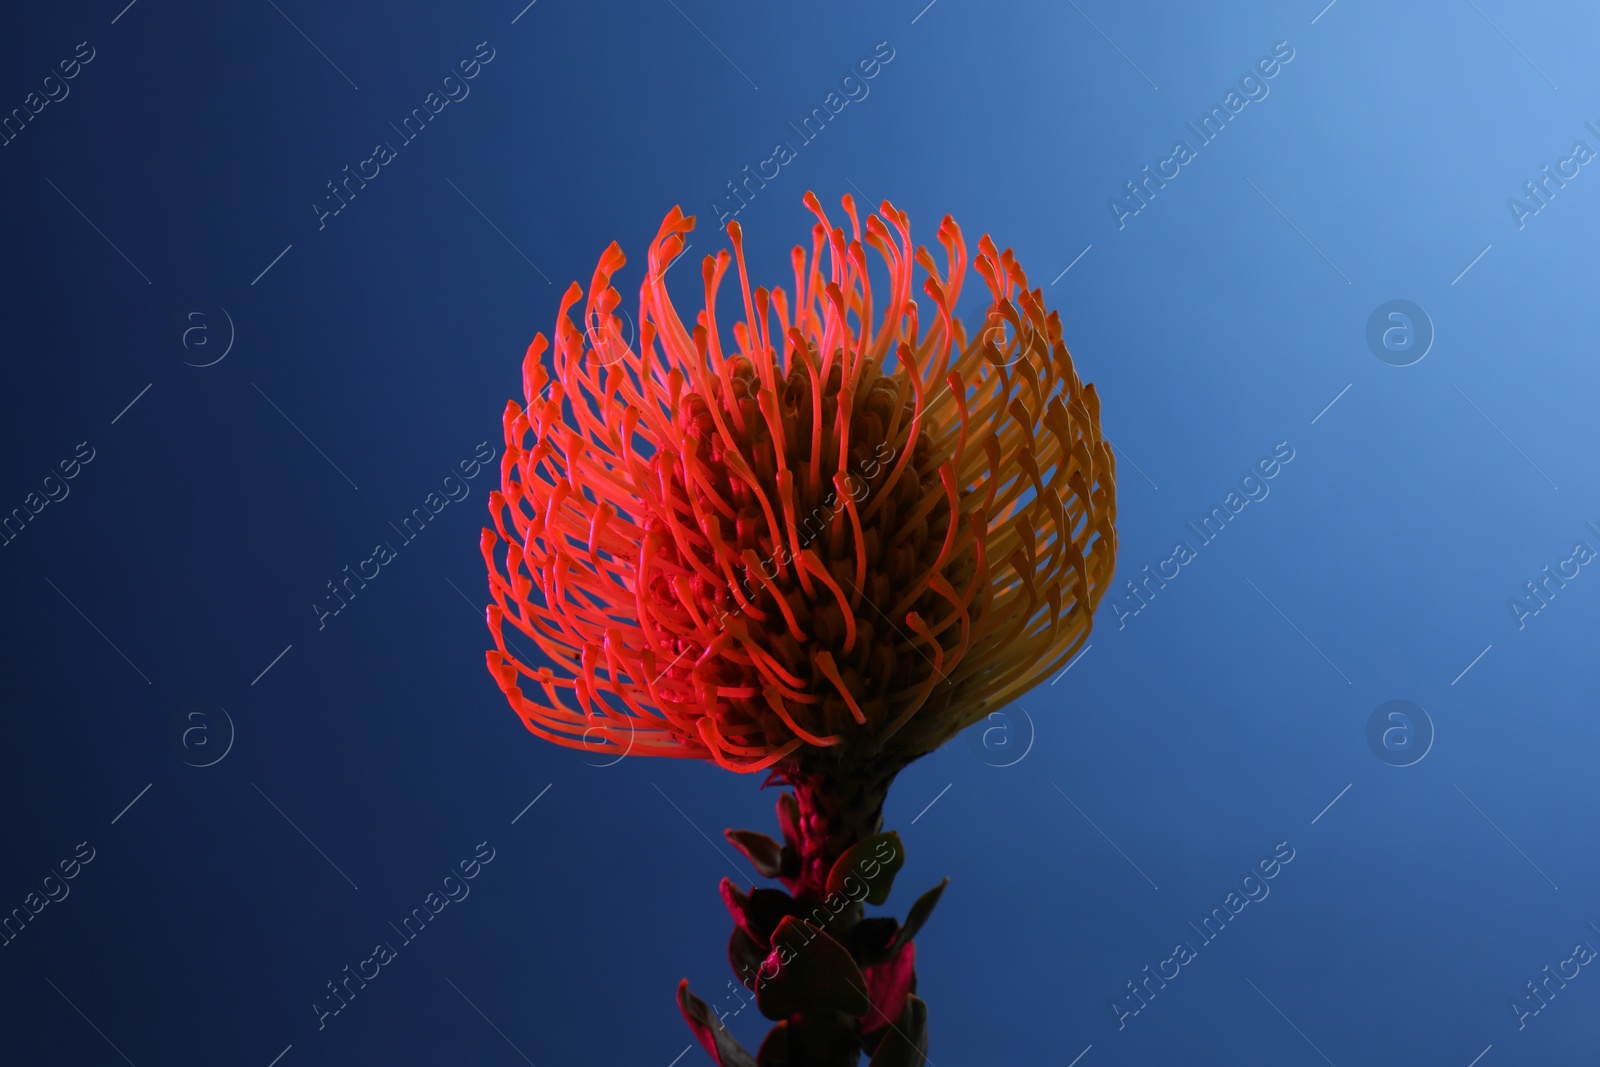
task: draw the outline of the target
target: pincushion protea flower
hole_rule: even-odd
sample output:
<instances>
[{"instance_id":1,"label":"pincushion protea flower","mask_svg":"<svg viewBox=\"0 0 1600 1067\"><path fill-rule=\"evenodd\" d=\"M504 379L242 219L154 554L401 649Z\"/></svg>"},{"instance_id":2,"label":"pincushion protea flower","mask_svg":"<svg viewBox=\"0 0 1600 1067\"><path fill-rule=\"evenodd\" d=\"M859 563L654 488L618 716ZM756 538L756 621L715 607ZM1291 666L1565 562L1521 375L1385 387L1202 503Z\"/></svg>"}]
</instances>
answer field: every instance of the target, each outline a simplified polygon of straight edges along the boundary
<instances>
[{"instance_id":1,"label":"pincushion protea flower","mask_svg":"<svg viewBox=\"0 0 1600 1067\"><path fill-rule=\"evenodd\" d=\"M1100 429L1098 396L1076 376L1058 321L1012 256L983 236L972 264L988 291L981 323L971 330L953 314L970 266L960 228L947 216L937 231L946 264L911 243L908 218L886 202L862 224L848 195L848 235L807 192L804 203L817 218L810 247L792 250L793 291L750 285L738 223L727 226L733 249L703 259L704 306L687 327L669 299L664 277L695 221L674 208L651 243L639 307L637 348L625 340L612 278L626 260L615 242L603 253L587 292L575 282L563 296L553 344L536 335L522 365L527 407L507 405L501 489L490 496L495 529L482 535L491 593L489 670L530 732L567 747L714 760L731 771L764 771L797 789L780 807L786 842L729 831L762 873L786 880L790 907L729 899L738 924L733 953L766 957L781 922L828 898L839 864L879 836L883 798L897 771L1048 677L1083 645L1115 565L1114 456ZM858 901L807 926L848 944L857 963L894 951L859 974L865 1013L835 1002L778 1014L788 1035L760 1062L771 1063L802 1034L851 1034L863 1045L910 1009L910 940L851 941L865 921ZM717 290L736 263L741 303L731 328L718 319ZM507 621L540 648L551 665L524 664L507 646ZM717 1034L696 1030L723 1064L741 1062ZM888 273L876 304L866 248L872 248Z\"/></svg>"}]
</instances>

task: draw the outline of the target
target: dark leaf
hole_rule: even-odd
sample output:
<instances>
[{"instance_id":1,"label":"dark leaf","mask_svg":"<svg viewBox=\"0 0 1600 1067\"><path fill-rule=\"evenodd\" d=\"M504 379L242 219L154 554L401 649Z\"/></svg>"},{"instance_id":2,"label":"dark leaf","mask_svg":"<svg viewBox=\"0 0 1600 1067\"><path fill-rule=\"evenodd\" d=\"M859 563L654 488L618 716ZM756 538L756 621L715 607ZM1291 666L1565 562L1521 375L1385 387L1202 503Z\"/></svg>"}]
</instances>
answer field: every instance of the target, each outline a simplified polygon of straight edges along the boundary
<instances>
[{"instance_id":1,"label":"dark leaf","mask_svg":"<svg viewBox=\"0 0 1600 1067\"><path fill-rule=\"evenodd\" d=\"M767 949L755 941L741 928L735 926L728 948L730 964L744 986L753 992L755 988L758 972L767 955Z\"/></svg>"},{"instance_id":2,"label":"dark leaf","mask_svg":"<svg viewBox=\"0 0 1600 1067\"><path fill-rule=\"evenodd\" d=\"M796 913L797 905L793 898L781 890L758 888L747 895L725 877L719 887L725 903L736 924L759 945L769 945L773 931L784 917Z\"/></svg>"},{"instance_id":3,"label":"dark leaf","mask_svg":"<svg viewBox=\"0 0 1600 1067\"><path fill-rule=\"evenodd\" d=\"M899 947L913 938L920 930L930 916L949 881L946 877L939 884L923 894L913 905L908 914L905 924L895 939L893 950L898 951Z\"/></svg>"},{"instance_id":4,"label":"dark leaf","mask_svg":"<svg viewBox=\"0 0 1600 1067\"><path fill-rule=\"evenodd\" d=\"M888 899L895 875L904 863L904 850L898 834L891 831L868 837L843 853L835 862L828 875L826 889L830 896L842 894L858 900L863 898L856 895L861 890L848 890L846 884L849 878L866 885L865 901L874 904L882 904Z\"/></svg>"},{"instance_id":5,"label":"dark leaf","mask_svg":"<svg viewBox=\"0 0 1600 1067\"><path fill-rule=\"evenodd\" d=\"M778 1022L770 1031L762 1043L756 1057L760 1067L790 1067L793 1062L790 1057L790 1045L787 1022Z\"/></svg>"},{"instance_id":6,"label":"dark leaf","mask_svg":"<svg viewBox=\"0 0 1600 1067\"><path fill-rule=\"evenodd\" d=\"M752 934L762 945L770 944L772 934L785 917L798 914L799 906L793 897L778 889L758 888L749 894L749 910L752 926Z\"/></svg>"},{"instance_id":7,"label":"dark leaf","mask_svg":"<svg viewBox=\"0 0 1600 1067\"><path fill-rule=\"evenodd\" d=\"M706 1003L689 991L687 979L683 979L678 988L678 1000L681 1012L702 1046L720 1067L757 1067L756 1061L722 1025Z\"/></svg>"},{"instance_id":8,"label":"dark leaf","mask_svg":"<svg viewBox=\"0 0 1600 1067\"><path fill-rule=\"evenodd\" d=\"M801 853L785 843L782 849L781 858L781 872L780 877L791 890L796 890L799 884L802 867Z\"/></svg>"},{"instance_id":9,"label":"dark leaf","mask_svg":"<svg viewBox=\"0 0 1600 1067\"><path fill-rule=\"evenodd\" d=\"M899 929L899 923L891 917L869 917L858 922L850 933L850 946L853 956L864 965L878 964L891 957L896 936Z\"/></svg>"},{"instance_id":10,"label":"dark leaf","mask_svg":"<svg viewBox=\"0 0 1600 1067\"><path fill-rule=\"evenodd\" d=\"M873 1006L861 1019L862 1030L870 1032L887 1026L903 1012L907 998L916 988L915 963L915 943L907 941L893 958L881 964L866 968L864 974L867 981L867 990Z\"/></svg>"},{"instance_id":11,"label":"dark leaf","mask_svg":"<svg viewBox=\"0 0 1600 1067\"><path fill-rule=\"evenodd\" d=\"M892 1027L885 1027L883 1036L870 1062L870 1067L926 1067L928 1050L927 1009L923 1001L913 995L907 998L905 1009Z\"/></svg>"},{"instance_id":12,"label":"dark leaf","mask_svg":"<svg viewBox=\"0 0 1600 1067\"><path fill-rule=\"evenodd\" d=\"M794 794L785 792L779 796L777 803L777 818L787 846L797 853L801 851L800 815L798 802Z\"/></svg>"},{"instance_id":13,"label":"dark leaf","mask_svg":"<svg viewBox=\"0 0 1600 1067\"><path fill-rule=\"evenodd\" d=\"M773 935L771 952L763 964L756 991L758 1007L768 1019L781 1020L801 1011L817 1008L831 1008L857 1017L870 1008L864 976L848 951L824 931L812 924L793 917L785 917Z\"/></svg>"},{"instance_id":14,"label":"dark leaf","mask_svg":"<svg viewBox=\"0 0 1600 1067\"><path fill-rule=\"evenodd\" d=\"M798 1067L856 1067L859 1063L859 1037L853 1020L834 1011L821 1011L790 1018L788 1029L790 1061Z\"/></svg>"},{"instance_id":15,"label":"dark leaf","mask_svg":"<svg viewBox=\"0 0 1600 1067\"><path fill-rule=\"evenodd\" d=\"M863 1052L869 1057L874 1054L884 1035L892 1031L887 1026L874 1031L864 1031L861 1035L860 1040Z\"/></svg>"},{"instance_id":16,"label":"dark leaf","mask_svg":"<svg viewBox=\"0 0 1600 1067\"><path fill-rule=\"evenodd\" d=\"M800 879L802 863L802 847L798 801L792 793L780 794L777 804L777 813L780 826L785 842L781 849L780 861L781 869L780 876L791 890L797 889Z\"/></svg>"},{"instance_id":17,"label":"dark leaf","mask_svg":"<svg viewBox=\"0 0 1600 1067\"><path fill-rule=\"evenodd\" d=\"M726 906L736 925L748 932L749 897L725 876L719 884L719 890Z\"/></svg>"},{"instance_id":18,"label":"dark leaf","mask_svg":"<svg viewBox=\"0 0 1600 1067\"><path fill-rule=\"evenodd\" d=\"M779 878L783 872L782 846L770 837L754 831L729 829L724 832L729 841L744 854L758 873L767 878Z\"/></svg>"}]
</instances>

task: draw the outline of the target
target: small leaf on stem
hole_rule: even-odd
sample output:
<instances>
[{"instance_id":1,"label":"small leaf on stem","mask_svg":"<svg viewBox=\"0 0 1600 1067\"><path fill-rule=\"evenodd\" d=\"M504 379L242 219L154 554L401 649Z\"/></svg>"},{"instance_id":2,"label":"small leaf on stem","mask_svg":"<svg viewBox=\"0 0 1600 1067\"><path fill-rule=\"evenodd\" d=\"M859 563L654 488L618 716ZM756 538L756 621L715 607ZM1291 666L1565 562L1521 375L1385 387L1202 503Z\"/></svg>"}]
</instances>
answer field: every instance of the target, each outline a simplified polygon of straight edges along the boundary
<instances>
[{"instance_id":1,"label":"small leaf on stem","mask_svg":"<svg viewBox=\"0 0 1600 1067\"><path fill-rule=\"evenodd\" d=\"M907 996L906 1007L893 1025L887 1028L870 1062L870 1067L926 1067L928 1051L927 1014L926 1004L915 995Z\"/></svg>"},{"instance_id":2,"label":"small leaf on stem","mask_svg":"<svg viewBox=\"0 0 1600 1067\"><path fill-rule=\"evenodd\" d=\"M772 936L772 950L763 964L756 992L759 1010L769 1019L780 1020L809 1009L830 1008L856 1017L870 1009L865 980L859 967L846 949L819 927L791 916L783 919Z\"/></svg>"},{"instance_id":3,"label":"small leaf on stem","mask_svg":"<svg viewBox=\"0 0 1600 1067\"><path fill-rule=\"evenodd\" d=\"M678 988L678 1000L681 1011L701 1045L721 1067L757 1067L756 1062L750 1055L716 1018L706 1003L689 991L687 979L682 979Z\"/></svg>"},{"instance_id":4,"label":"small leaf on stem","mask_svg":"<svg viewBox=\"0 0 1600 1067\"><path fill-rule=\"evenodd\" d=\"M923 894L913 905L908 914L905 924L895 939L891 951L898 951L901 945L911 940L920 930L930 916L949 881L946 877L939 884Z\"/></svg>"},{"instance_id":5,"label":"small leaf on stem","mask_svg":"<svg viewBox=\"0 0 1600 1067\"><path fill-rule=\"evenodd\" d=\"M783 872L782 846L769 836L754 831L729 829L724 832L728 840L745 855L757 872L767 878L779 878Z\"/></svg>"},{"instance_id":6,"label":"small leaf on stem","mask_svg":"<svg viewBox=\"0 0 1600 1067\"><path fill-rule=\"evenodd\" d=\"M898 834L892 831L873 835L864 839L840 855L829 872L826 889L829 895L841 894L852 895L846 888L846 881L852 877L867 884L865 900L875 905L884 903L889 896L895 875L904 863L904 849Z\"/></svg>"}]
</instances>

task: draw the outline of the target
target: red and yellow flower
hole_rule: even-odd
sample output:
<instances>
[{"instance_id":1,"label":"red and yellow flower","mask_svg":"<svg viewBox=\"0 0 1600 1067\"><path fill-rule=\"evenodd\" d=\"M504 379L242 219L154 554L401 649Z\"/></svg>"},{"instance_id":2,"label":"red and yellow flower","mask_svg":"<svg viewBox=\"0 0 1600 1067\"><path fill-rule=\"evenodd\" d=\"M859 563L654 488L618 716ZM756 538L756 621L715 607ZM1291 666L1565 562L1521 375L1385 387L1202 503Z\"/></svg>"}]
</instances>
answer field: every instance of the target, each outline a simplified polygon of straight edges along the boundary
<instances>
[{"instance_id":1,"label":"red and yellow flower","mask_svg":"<svg viewBox=\"0 0 1600 1067\"><path fill-rule=\"evenodd\" d=\"M563 746L708 759L738 772L868 762L889 774L1038 684L1082 646L1114 568L1114 455L1101 431L1097 393L1077 377L1059 323L1013 257L983 236L971 264L988 292L974 328L954 315L969 274L968 247L949 216L938 227L943 269L925 247L912 248L908 217L886 202L862 224L846 195L849 230L835 226L809 192L804 203L816 216L810 247L792 250L793 290L751 284L737 222L727 226L733 249L703 259L704 303L686 325L668 295L665 276L695 221L674 208L651 244L638 308L638 345L628 342L612 278L626 262L615 242L602 255L587 292L575 282L564 295L552 342L536 335L522 366L527 407L507 404L501 489L490 496L495 528L481 539L492 591L490 670L529 731ZM718 290L736 263L739 289L731 325L718 315ZM525 663L507 646L507 625L537 645L550 664Z\"/></svg>"},{"instance_id":2,"label":"red and yellow flower","mask_svg":"<svg viewBox=\"0 0 1600 1067\"><path fill-rule=\"evenodd\" d=\"M863 224L847 195L848 232L834 225L811 194L812 247L792 250L793 289L751 285L738 224L727 227L733 248L702 260L703 305L685 325L664 282L694 223L674 208L650 246L633 344L611 281L625 261L615 242L603 253L587 291L575 283L564 294L552 342L536 335L522 366L527 407L507 405L501 488L490 495L494 526L481 538L491 592L489 670L532 733L565 746L713 760L734 771L763 771L796 788L778 801L783 842L747 830L727 833L760 872L789 890L722 888L735 927L729 961L775 1026L753 1060L682 983L678 1003L701 1044L720 1065L854 1063L863 1048L894 1064L926 1056L926 1005L915 996L915 936L944 887L923 894L904 923L864 915L863 902L882 904L902 859L898 836L880 833L884 798L898 770L1059 670L1084 643L1115 564L1115 467L1093 387L1079 381L1054 314L1011 255L984 236L971 263L986 290L972 329L954 314L970 269L966 242L950 217L937 229L944 263L911 242L908 218L887 202ZM739 294L730 325L718 318L718 290L736 263ZM546 665L521 659L507 625L542 651Z\"/></svg>"}]
</instances>

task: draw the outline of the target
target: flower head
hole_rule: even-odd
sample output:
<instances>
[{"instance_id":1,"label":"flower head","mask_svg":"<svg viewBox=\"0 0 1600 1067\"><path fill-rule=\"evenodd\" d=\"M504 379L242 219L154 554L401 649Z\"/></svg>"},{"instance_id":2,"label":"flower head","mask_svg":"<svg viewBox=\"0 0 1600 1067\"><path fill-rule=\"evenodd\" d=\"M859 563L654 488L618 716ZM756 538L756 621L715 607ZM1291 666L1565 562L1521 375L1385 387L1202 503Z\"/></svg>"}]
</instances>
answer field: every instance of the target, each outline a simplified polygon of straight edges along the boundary
<instances>
[{"instance_id":1,"label":"flower head","mask_svg":"<svg viewBox=\"0 0 1600 1067\"><path fill-rule=\"evenodd\" d=\"M1076 376L1058 321L1012 256L983 236L972 264L988 293L981 320L970 329L953 314L970 266L960 228L947 216L937 231L945 266L911 242L908 218L887 202L861 224L850 196L842 200L851 231L833 225L810 192L804 203L817 216L810 247L792 250L793 290L751 286L737 222L727 226L733 249L703 258L704 306L686 326L668 296L664 277L695 221L673 208L651 245L639 302L637 346L626 336L611 278L625 263L615 242L603 253L587 292L575 282L564 295L552 343L536 335L522 366L527 408L510 403L503 418L507 448L482 545L491 583L489 668L529 731L566 746L713 759L732 770L756 771L828 754L897 769L1038 684L1082 646L1114 568L1114 456L1100 429L1098 396ZM718 316L717 291L735 263L740 301L731 327ZM507 639L507 624L538 646L552 665L523 662Z\"/></svg>"}]
</instances>

